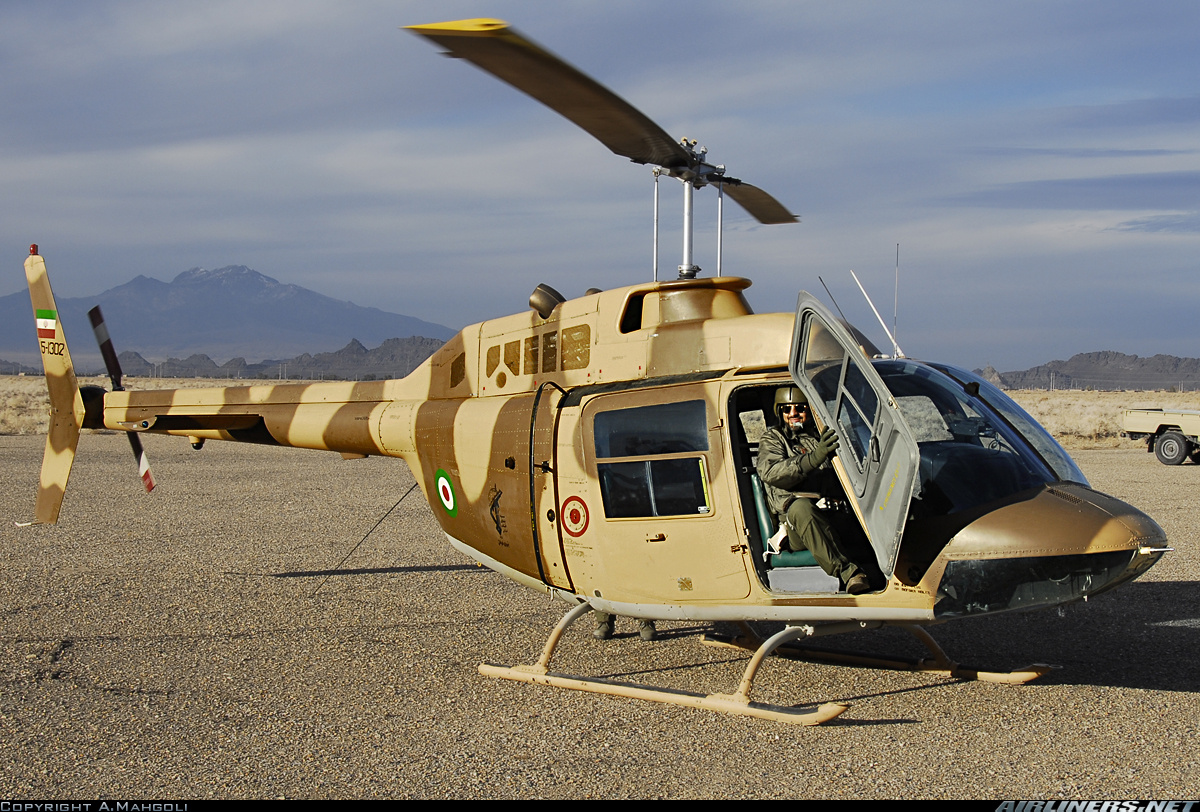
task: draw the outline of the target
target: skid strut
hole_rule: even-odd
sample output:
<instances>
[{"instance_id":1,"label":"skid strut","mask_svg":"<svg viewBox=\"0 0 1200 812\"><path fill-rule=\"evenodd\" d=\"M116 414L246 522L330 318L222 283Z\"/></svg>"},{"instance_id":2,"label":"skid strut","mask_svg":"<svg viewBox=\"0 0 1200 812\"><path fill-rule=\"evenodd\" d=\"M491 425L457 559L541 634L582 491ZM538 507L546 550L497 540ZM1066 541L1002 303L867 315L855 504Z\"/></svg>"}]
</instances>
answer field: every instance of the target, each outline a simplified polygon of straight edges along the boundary
<instances>
[{"instance_id":1,"label":"skid strut","mask_svg":"<svg viewBox=\"0 0 1200 812\"><path fill-rule=\"evenodd\" d=\"M1034 664L1007 672L985 671L965 667L952 660L924 628L913 624L890 624L875 621L863 622L830 623L819 626L808 636L819 636L860 631L885 625L894 625L907 631L923 644L932 656L924 659L893 658L859 653L829 651L793 645L776 646L780 656L845 665L917 672L959 679L1009 684L1025 684L1053 670L1055 666L1044 664ZM708 635L701 642L710 646L755 650L761 648L762 640L747 623L742 623L743 636L724 638Z\"/></svg>"},{"instance_id":2,"label":"skid strut","mask_svg":"<svg viewBox=\"0 0 1200 812\"><path fill-rule=\"evenodd\" d=\"M845 704L826 703L814 708L802 708L773 705L751 701L750 694L752 683L763 660L784 643L812 633L812 626L788 627L762 643L751 658L736 692L732 694L714 694L704 695L677 690L598 679L589 679L548 671L550 660L565 630L580 617L591 611L591 606L585 603L572 608L559 622L551 633L536 664L509 667L487 664L480 664L479 672L486 676L607 695L619 696L704 709L730 714L754 717L792 724L816 725L837 717L848 708Z\"/></svg>"}]
</instances>

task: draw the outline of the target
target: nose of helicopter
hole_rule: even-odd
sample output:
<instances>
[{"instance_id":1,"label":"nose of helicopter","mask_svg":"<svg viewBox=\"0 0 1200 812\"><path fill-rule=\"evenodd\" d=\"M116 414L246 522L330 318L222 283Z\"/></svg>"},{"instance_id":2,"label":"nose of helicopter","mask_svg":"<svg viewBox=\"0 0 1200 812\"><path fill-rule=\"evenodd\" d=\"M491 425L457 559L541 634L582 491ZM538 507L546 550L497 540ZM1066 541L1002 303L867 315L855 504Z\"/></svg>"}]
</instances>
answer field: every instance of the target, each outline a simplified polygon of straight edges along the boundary
<instances>
[{"instance_id":1,"label":"nose of helicopter","mask_svg":"<svg viewBox=\"0 0 1200 812\"><path fill-rule=\"evenodd\" d=\"M1122 501L1080 485L1063 483L1051 486L985 514L961 529L943 551L947 564L938 587L935 616L945 618L1064 604L1094 595L1143 573L1167 550L1165 533L1152 518Z\"/></svg>"}]
</instances>

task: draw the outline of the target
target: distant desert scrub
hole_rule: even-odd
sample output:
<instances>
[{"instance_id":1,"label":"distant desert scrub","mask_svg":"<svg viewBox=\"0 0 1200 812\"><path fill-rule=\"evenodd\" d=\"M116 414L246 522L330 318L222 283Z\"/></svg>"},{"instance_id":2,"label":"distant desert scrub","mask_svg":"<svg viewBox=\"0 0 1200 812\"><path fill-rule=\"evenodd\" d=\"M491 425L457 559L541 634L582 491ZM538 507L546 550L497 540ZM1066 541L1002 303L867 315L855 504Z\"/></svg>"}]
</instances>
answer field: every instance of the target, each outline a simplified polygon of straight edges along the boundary
<instances>
[{"instance_id":1,"label":"distant desert scrub","mask_svg":"<svg viewBox=\"0 0 1200 812\"><path fill-rule=\"evenodd\" d=\"M0 434L45 434L48 427L48 398L44 378L38 377L2 376L0 380Z\"/></svg>"},{"instance_id":2,"label":"distant desert scrub","mask_svg":"<svg viewBox=\"0 0 1200 812\"><path fill-rule=\"evenodd\" d=\"M1119 438L1121 409L1154 407L1200 409L1200 393L1175 393L1160 391L1016 390L1007 393L1067 448L1138 447L1141 443ZM45 434L48 424L48 401L44 379L39 376L0 376L0 434ZM126 387L132 389L189 388L244 385L257 382L197 378L171 379L126 378ZM109 387L107 377L81 378L80 383Z\"/></svg>"},{"instance_id":3,"label":"distant desert scrub","mask_svg":"<svg viewBox=\"0 0 1200 812\"><path fill-rule=\"evenodd\" d=\"M1131 408L1200 409L1200 393L1176 393L1160 391L1022 390L1014 390L1006 393L1039 422L1066 448L1140 447L1145 443L1120 438L1121 424L1121 410Z\"/></svg>"}]
</instances>

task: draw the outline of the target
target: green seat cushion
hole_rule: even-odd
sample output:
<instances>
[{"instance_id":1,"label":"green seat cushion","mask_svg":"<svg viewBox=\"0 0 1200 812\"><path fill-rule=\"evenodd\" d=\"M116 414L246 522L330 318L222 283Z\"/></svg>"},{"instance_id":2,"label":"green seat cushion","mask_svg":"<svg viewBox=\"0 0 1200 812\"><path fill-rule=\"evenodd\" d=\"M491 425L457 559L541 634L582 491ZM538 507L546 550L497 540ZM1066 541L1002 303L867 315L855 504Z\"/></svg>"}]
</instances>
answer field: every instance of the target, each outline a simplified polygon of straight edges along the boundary
<instances>
[{"instance_id":1,"label":"green seat cushion","mask_svg":"<svg viewBox=\"0 0 1200 812\"><path fill-rule=\"evenodd\" d=\"M768 557L769 563L772 568L791 567L799 567L818 566L810 550L802 550L800 551L785 551L772 555Z\"/></svg>"}]
</instances>

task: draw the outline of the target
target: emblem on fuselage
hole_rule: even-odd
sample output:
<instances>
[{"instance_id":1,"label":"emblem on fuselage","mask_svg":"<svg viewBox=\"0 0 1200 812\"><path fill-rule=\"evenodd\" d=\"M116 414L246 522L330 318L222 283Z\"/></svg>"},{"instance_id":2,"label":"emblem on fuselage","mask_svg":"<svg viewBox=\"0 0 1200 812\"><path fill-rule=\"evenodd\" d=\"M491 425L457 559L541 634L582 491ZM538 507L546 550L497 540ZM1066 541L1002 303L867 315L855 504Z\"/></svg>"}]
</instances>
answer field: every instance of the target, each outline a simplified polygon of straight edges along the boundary
<instances>
[{"instance_id":1,"label":"emblem on fuselage","mask_svg":"<svg viewBox=\"0 0 1200 812\"><path fill-rule=\"evenodd\" d=\"M489 511L498 535L502 536L506 527L506 523L500 509L500 502L503 492L493 485L489 493L490 506Z\"/></svg>"},{"instance_id":2,"label":"emblem on fuselage","mask_svg":"<svg viewBox=\"0 0 1200 812\"><path fill-rule=\"evenodd\" d=\"M435 483L438 497L445 511L451 517L457 517L457 497L453 486L449 476L443 469L438 469L435 475Z\"/></svg>"}]
</instances>

